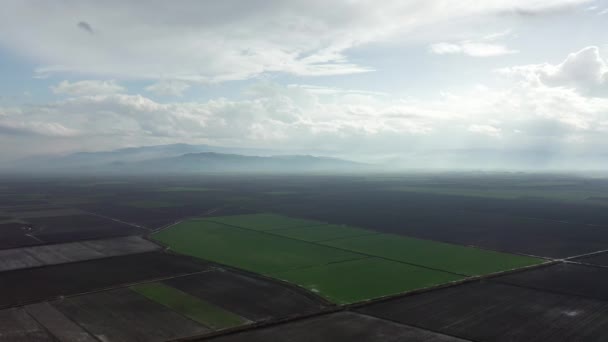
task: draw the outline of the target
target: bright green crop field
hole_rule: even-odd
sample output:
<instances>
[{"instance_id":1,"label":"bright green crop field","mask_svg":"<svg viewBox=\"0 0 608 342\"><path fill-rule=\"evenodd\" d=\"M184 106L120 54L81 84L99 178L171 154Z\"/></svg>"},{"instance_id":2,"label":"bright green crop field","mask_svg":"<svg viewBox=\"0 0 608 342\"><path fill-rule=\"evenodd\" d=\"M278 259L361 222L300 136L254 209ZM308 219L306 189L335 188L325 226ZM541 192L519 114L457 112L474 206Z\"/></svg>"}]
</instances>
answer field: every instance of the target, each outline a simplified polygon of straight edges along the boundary
<instances>
[{"instance_id":1,"label":"bright green crop field","mask_svg":"<svg viewBox=\"0 0 608 342\"><path fill-rule=\"evenodd\" d=\"M379 233L363 229L353 227L337 225L331 225L321 225L286 229L274 230L270 233L274 234L299 240L311 242L316 242L336 239L350 237L377 234Z\"/></svg>"},{"instance_id":2,"label":"bright green crop field","mask_svg":"<svg viewBox=\"0 0 608 342\"><path fill-rule=\"evenodd\" d=\"M400 293L458 280L465 278L453 274L432 270L397 262L372 257L362 259L278 273L274 277L297 284L318 294L335 303L342 304L347 304Z\"/></svg>"},{"instance_id":3,"label":"bright green crop field","mask_svg":"<svg viewBox=\"0 0 608 342\"><path fill-rule=\"evenodd\" d=\"M405 262L465 275L477 275L486 274L528 266L541 263L541 259L497 252L462 246L387 234L379 234L367 236L346 238L323 242L326 245Z\"/></svg>"},{"instance_id":4,"label":"bright green crop field","mask_svg":"<svg viewBox=\"0 0 608 342\"><path fill-rule=\"evenodd\" d=\"M323 224L322 222L289 217L273 214L264 213L260 214L242 215L216 217L207 218L207 220L232 226L236 226L254 230L263 230L261 231L290 228L312 226Z\"/></svg>"},{"instance_id":5,"label":"bright green crop field","mask_svg":"<svg viewBox=\"0 0 608 342\"><path fill-rule=\"evenodd\" d=\"M271 274L277 272L323 264L360 258L360 254L281 237L246 229L236 228L204 220L192 220L177 225L167 230L162 231L153 235L155 239L169 246L173 251L224 264L263 274Z\"/></svg>"},{"instance_id":6,"label":"bright green crop field","mask_svg":"<svg viewBox=\"0 0 608 342\"><path fill-rule=\"evenodd\" d=\"M334 225L270 214L256 214L228 217L214 217L186 221L154 234L153 238L168 246L176 252L270 276L296 284L339 304L351 303L413 290L462 279L468 276L492 273L541 263L543 260L474 248L380 233L360 228Z\"/></svg>"}]
</instances>

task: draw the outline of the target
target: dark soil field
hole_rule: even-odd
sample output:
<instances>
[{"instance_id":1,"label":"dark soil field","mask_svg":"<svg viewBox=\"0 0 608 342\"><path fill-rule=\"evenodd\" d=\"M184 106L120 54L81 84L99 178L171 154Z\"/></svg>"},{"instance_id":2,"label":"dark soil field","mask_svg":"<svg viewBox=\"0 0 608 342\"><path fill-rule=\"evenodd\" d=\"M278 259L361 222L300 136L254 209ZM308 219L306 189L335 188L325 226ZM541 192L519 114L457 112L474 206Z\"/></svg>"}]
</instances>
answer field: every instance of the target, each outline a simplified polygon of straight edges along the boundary
<instances>
[{"instance_id":1,"label":"dark soil field","mask_svg":"<svg viewBox=\"0 0 608 342\"><path fill-rule=\"evenodd\" d=\"M604 341L608 329L608 302L584 298L576 296L564 295L491 282L475 282L371 305L361 309L361 312L394 321L477 341L515 341L538 342Z\"/></svg>"},{"instance_id":2,"label":"dark soil field","mask_svg":"<svg viewBox=\"0 0 608 342\"><path fill-rule=\"evenodd\" d=\"M208 266L193 262L188 259L167 254L153 252L141 254L50 266L37 268L8 271L0 274L0 293L4 294L0 298L0 307L12 306L50 299L60 296L73 295L125 284L197 272L208 269Z\"/></svg>"},{"instance_id":3,"label":"dark soil field","mask_svg":"<svg viewBox=\"0 0 608 342\"><path fill-rule=\"evenodd\" d=\"M15 342L52 342L56 340L50 336L43 327L38 324L32 317L27 314L23 308L12 308L10 309L0 310L0 341Z\"/></svg>"},{"instance_id":4,"label":"dark soil field","mask_svg":"<svg viewBox=\"0 0 608 342\"><path fill-rule=\"evenodd\" d=\"M208 339L208 341L221 342L267 342L271 341L292 342L339 342L343 341L372 342L400 342L405 341L428 342L464 342L464 340L443 335L400 324L386 321L364 315L348 312L342 312L280 325L222 337Z\"/></svg>"},{"instance_id":5,"label":"dark soil field","mask_svg":"<svg viewBox=\"0 0 608 342\"><path fill-rule=\"evenodd\" d=\"M608 301L608 268L604 268L567 263L561 263L559 264L527 271L514 273L509 275L498 277L491 280L526 287L547 291L581 296Z\"/></svg>"},{"instance_id":6,"label":"dark soil field","mask_svg":"<svg viewBox=\"0 0 608 342\"><path fill-rule=\"evenodd\" d=\"M164 341L208 332L208 329L197 323L172 311L167 308L148 299L129 289L119 289L87 295L78 296L56 301L52 303L57 309L103 341L129 342L134 341Z\"/></svg>"},{"instance_id":7,"label":"dark soil field","mask_svg":"<svg viewBox=\"0 0 608 342\"><path fill-rule=\"evenodd\" d=\"M89 342L98 341L93 337L80 326L64 315L49 303L47 302L43 302L26 306L25 311L45 328L49 332L60 341Z\"/></svg>"},{"instance_id":8,"label":"dark soil field","mask_svg":"<svg viewBox=\"0 0 608 342\"><path fill-rule=\"evenodd\" d=\"M137 236L128 236L116 238L97 240L92 240L49 245L44 245L11 249L0 250L0 272L4 271L36 267L74 262L141 253L154 251L160 249L159 246L149 241Z\"/></svg>"},{"instance_id":9,"label":"dark soil field","mask_svg":"<svg viewBox=\"0 0 608 342\"><path fill-rule=\"evenodd\" d=\"M169 285L237 314L252 321L261 321L280 318L286 318L316 312L323 308L323 305L316 296L312 296L306 292L274 282L260 278L256 278L225 270L214 270L199 274L171 279L163 282Z\"/></svg>"},{"instance_id":10,"label":"dark soil field","mask_svg":"<svg viewBox=\"0 0 608 342\"><path fill-rule=\"evenodd\" d=\"M145 233L145 230L118 222L91 215L72 215L70 216L60 216L33 218L26 219L33 227L32 234L39 239L49 243L56 243L117 236L135 235Z\"/></svg>"},{"instance_id":11,"label":"dark soil field","mask_svg":"<svg viewBox=\"0 0 608 342\"><path fill-rule=\"evenodd\" d=\"M27 229L23 229L28 226L20 223L0 223L0 249L13 248L17 247L35 245L41 243L34 238L26 235L29 231Z\"/></svg>"}]
</instances>

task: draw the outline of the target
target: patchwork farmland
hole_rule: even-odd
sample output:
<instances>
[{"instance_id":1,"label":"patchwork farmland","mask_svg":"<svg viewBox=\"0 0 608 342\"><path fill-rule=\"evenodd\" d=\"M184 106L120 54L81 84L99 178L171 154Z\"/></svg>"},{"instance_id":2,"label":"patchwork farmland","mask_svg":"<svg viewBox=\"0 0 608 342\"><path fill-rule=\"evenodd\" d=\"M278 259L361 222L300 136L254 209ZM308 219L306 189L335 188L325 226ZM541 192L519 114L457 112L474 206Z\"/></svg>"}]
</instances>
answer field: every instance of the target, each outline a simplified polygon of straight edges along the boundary
<instances>
[{"instance_id":1,"label":"patchwork farmland","mask_svg":"<svg viewBox=\"0 0 608 342\"><path fill-rule=\"evenodd\" d=\"M171 341L176 340L245 341L542 341L602 341L608 330L608 293L605 288L608 242L608 219L604 202L595 200L608 186L601 180L558 179L540 182L533 176L481 176L474 179L450 174L402 177L366 176L229 176L137 178L23 180L18 178L0 184L0 291L0 341Z\"/></svg>"}]
</instances>

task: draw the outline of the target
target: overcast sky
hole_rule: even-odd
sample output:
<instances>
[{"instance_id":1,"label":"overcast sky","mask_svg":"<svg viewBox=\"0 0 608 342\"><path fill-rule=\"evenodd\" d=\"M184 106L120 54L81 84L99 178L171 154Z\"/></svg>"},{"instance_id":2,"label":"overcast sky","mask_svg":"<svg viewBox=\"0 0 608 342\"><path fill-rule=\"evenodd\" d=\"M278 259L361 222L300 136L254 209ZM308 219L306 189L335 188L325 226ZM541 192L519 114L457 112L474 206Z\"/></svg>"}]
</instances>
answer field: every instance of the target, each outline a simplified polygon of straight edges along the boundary
<instances>
[{"instance_id":1,"label":"overcast sky","mask_svg":"<svg viewBox=\"0 0 608 342\"><path fill-rule=\"evenodd\" d=\"M368 0L206 0L142 1L117 0L91 1L5 0L0 11L0 160L5 161L28 155L172 143L211 144L225 146L266 148L353 158L441 166L461 163L525 163L579 167L606 165L608 146L608 1L562 0Z\"/></svg>"}]
</instances>

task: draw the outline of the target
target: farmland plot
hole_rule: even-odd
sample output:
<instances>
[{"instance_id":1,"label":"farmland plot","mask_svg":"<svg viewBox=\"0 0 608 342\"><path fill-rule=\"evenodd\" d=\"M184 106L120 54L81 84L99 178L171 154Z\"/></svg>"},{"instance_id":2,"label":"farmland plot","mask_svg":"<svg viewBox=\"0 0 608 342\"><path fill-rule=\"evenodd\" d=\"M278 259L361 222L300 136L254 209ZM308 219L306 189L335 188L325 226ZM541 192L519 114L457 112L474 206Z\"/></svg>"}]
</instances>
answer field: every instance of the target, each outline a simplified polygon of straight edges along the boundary
<instances>
[{"instance_id":1,"label":"farmland plot","mask_svg":"<svg viewBox=\"0 0 608 342\"><path fill-rule=\"evenodd\" d=\"M4 272L0 274L0 292L4 294L0 298L0 307L11 306L51 299L61 296L72 295L145 280L151 280L178 275L194 273L207 269L207 266L193 262L185 258L153 252L141 254L57 265Z\"/></svg>"},{"instance_id":2,"label":"farmland plot","mask_svg":"<svg viewBox=\"0 0 608 342\"><path fill-rule=\"evenodd\" d=\"M311 296L306 293L279 283L257 277L247 276L231 271L218 269L194 275L174 278L163 282L192 295L203 299L215 305L226 309L252 321L262 321L271 319L291 317L315 312L320 310L323 306L315 296Z\"/></svg>"},{"instance_id":3,"label":"farmland plot","mask_svg":"<svg viewBox=\"0 0 608 342\"><path fill-rule=\"evenodd\" d=\"M608 325L608 302L567 295L540 291L521 287L489 282L475 282L379 303L363 307L360 311L374 316L417 326L423 328L477 341L518 341L537 342L604 341Z\"/></svg>"},{"instance_id":4,"label":"farmland plot","mask_svg":"<svg viewBox=\"0 0 608 342\"><path fill-rule=\"evenodd\" d=\"M0 341L13 342L13 341L24 342L51 342L55 340L47 333L45 329L41 326L30 316L25 312L23 308L12 308L8 309L0 310Z\"/></svg>"},{"instance_id":5,"label":"farmland plot","mask_svg":"<svg viewBox=\"0 0 608 342\"><path fill-rule=\"evenodd\" d=\"M320 342L345 342L349 341L366 342L391 342L412 341L455 342L466 342L464 340L443 335L408 326L395 323L351 312L343 312L304 320L226 336L209 339L214 342L259 342L276 341L307 342L311 341Z\"/></svg>"},{"instance_id":6,"label":"farmland plot","mask_svg":"<svg viewBox=\"0 0 608 342\"><path fill-rule=\"evenodd\" d=\"M604 268L565 263L558 264L503 276L491 279L494 281L554 292L583 296L595 299L608 300L608 268Z\"/></svg>"},{"instance_id":7,"label":"farmland plot","mask_svg":"<svg viewBox=\"0 0 608 342\"><path fill-rule=\"evenodd\" d=\"M105 341L127 342L134 341L163 341L205 333L209 331L207 328L187 318L128 289L119 289L58 300L52 303L58 310L85 328L100 340Z\"/></svg>"}]
</instances>

